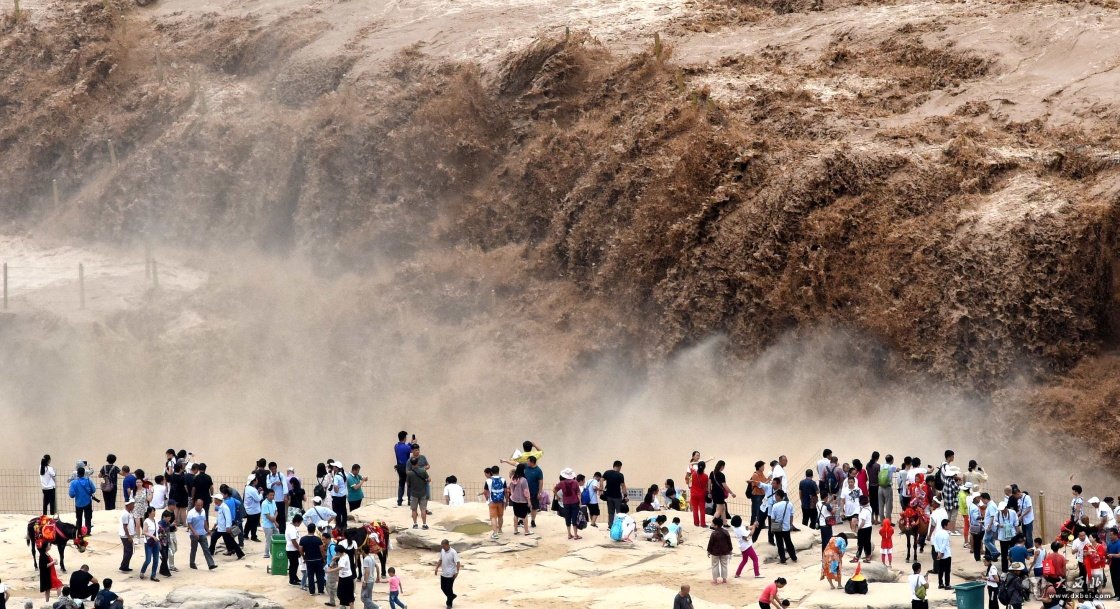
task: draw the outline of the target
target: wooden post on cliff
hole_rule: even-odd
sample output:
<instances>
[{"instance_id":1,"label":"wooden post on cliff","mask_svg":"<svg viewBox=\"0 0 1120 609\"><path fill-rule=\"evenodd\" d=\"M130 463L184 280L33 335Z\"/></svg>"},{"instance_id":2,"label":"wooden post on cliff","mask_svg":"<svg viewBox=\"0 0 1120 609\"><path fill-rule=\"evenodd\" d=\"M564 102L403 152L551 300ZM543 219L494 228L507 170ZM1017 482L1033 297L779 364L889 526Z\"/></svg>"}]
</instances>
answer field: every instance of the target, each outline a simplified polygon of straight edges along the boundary
<instances>
[{"instance_id":1,"label":"wooden post on cliff","mask_svg":"<svg viewBox=\"0 0 1120 609\"><path fill-rule=\"evenodd\" d=\"M52 178L52 196L54 208L57 211L59 207L59 197L57 183L56 179Z\"/></svg>"},{"instance_id":2,"label":"wooden post on cliff","mask_svg":"<svg viewBox=\"0 0 1120 609\"><path fill-rule=\"evenodd\" d=\"M155 45L155 55L157 75L158 81L161 86L164 84L165 80L161 54L159 45Z\"/></svg>"},{"instance_id":3,"label":"wooden post on cliff","mask_svg":"<svg viewBox=\"0 0 1120 609\"><path fill-rule=\"evenodd\" d=\"M6 310L8 309L8 266L6 262L3 265L3 309Z\"/></svg>"},{"instance_id":4,"label":"wooden post on cliff","mask_svg":"<svg viewBox=\"0 0 1120 609\"><path fill-rule=\"evenodd\" d=\"M119 168L119 164L118 162L114 143L112 139L108 139L108 146L112 167L115 169Z\"/></svg>"},{"instance_id":5,"label":"wooden post on cliff","mask_svg":"<svg viewBox=\"0 0 1120 609\"><path fill-rule=\"evenodd\" d=\"M1045 504L1045 492L1040 490L1038 497L1036 512L1037 519L1039 523L1039 535L1044 541L1051 538L1046 535ZM1033 540L1028 540L1028 544L1033 544Z\"/></svg>"},{"instance_id":6,"label":"wooden post on cliff","mask_svg":"<svg viewBox=\"0 0 1120 609\"><path fill-rule=\"evenodd\" d=\"M78 267L79 281L80 303L80 309L85 309L85 297L84 274L84 264L79 263Z\"/></svg>"}]
</instances>

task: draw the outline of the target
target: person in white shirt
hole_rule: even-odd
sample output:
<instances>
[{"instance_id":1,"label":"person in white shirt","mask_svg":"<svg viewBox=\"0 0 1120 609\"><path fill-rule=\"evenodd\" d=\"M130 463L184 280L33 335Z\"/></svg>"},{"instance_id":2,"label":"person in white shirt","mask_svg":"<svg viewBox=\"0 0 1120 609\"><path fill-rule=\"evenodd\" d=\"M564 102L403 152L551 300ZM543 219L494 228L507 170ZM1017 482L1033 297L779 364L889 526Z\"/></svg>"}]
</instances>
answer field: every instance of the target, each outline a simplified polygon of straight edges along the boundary
<instances>
[{"instance_id":1,"label":"person in white shirt","mask_svg":"<svg viewBox=\"0 0 1120 609\"><path fill-rule=\"evenodd\" d=\"M786 476L785 467L788 463L788 459L785 455L781 455L777 461L771 464L772 470L771 475L771 479L781 478L783 483L783 487L789 488L789 482Z\"/></svg>"},{"instance_id":2,"label":"person in white shirt","mask_svg":"<svg viewBox=\"0 0 1120 609\"><path fill-rule=\"evenodd\" d=\"M434 572L440 576L441 585L441 589L446 598L446 607L451 608L456 597L453 589L455 581L460 571L461 565L459 557L456 551L450 545L449 540L445 539L441 541L441 548L439 557L439 561Z\"/></svg>"},{"instance_id":3,"label":"person in white shirt","mask_svg":"<svg viewBox=\"0 0 1120 609\"><path fill-rule=\"evenodd\" d=\"M260 528L263 497L255 484L255 476L250 474L243 493L243 503L246 514L246 525L244 531L245 538L260 542L258 534Z\"/></svg>"},{"instance_id":4,"label":"person in white shirt","mask_svg":"<svg viewBox=\"0 0 1120 609\"><path fill-rule=\"evenodd\" d=\"M50 465L51 459L50 455L44 455L41 461L40 472L40 479L43 496L42 515L57 515L57 492L56 473L53 467Z\"/></svg>"},{"instance_id":5,"label":"person in white shirt","mask_svg":"<svg viewBox=\"0 0 1120 609\"><path fill-rule=\"evenodd\" d=\"M373 609L377 607L372 598L375 583L381 583L380 570L380 562L375 554L370 553L370 549L368 544L363 544L361 548L361 557L362 585L360 596L364 609Z\"/></svg>"},{"instance_id":6,"label":"person in white shirt","mask_svg":"<svg viewBox=\"0 0 1120 609\"><path fill-rule=\"evenodd\" d=\"M217 567L209 550L207 539L208 532L206 527L207 516L203 501L201 498L195 500L194 508L188 512L186 521L191 541L190 568L197 569L196 561L197 548L201 547L208 567L212 570Z\"/></svg>"},{"instance_id":7,"label":"person in white shirt","mask_svg":"<svg viewBox=\"0 0 1120 609\"><path fill-rule=\"evenodd\" d=\"M323 499L319 497L314 497L312 507L302 514L304 525L314 525L321 530L326 530L329 525L334 521L337 515L334 511L321 505Z\"/></svg>"},{"instance_id":8,"label":"person in white shirt","mask_svg":"<svg viewBox=\"0 0 1120 609\"><path fill-rule=\"evenodd\" d=\"M457 478L453 475L446 478L443 493L445 504L451 506L461 506L465 504L465 492L462 486L457 483Z\"/></svg>"},{"instance_id":9,"label":"person in white shirt","mask_svg":"<svg viewBox=\"0 0 1120 609\"><path fill-rule=\"evenodd\" d=\"M908 584L911 595L912 609L924 609L928 608L928 601L924 598L919 597L919 588L923 588L923 592L921 596L925 598L924 588L928 587L928 582L921 572L922 566L920 562L914 562L912 566L913 573L908 577Z\"/></svg>"},{"instance_id":10,"label":"person in white shirt","mask_svg":"<svg viewBox=\"0 0 1120 609\"><path fill-rule=\"evenodd\" d=\"M783 490L775 491L775 502L770 508L769 512L772 531L778 550L780 564L785 564L787 552L793 562L798 562L796 551L791 539L791 533L794 511L794 507Z\"/></svg>"},{"instance_id":11,"label":"person in white shirt","mask_svg":"<svg viewBox=\"0 0 1120 609\"><path fill-rule=\"evenodd\" d=\"M298 576L299 548L298 544L303 535L300 530L303 522L303 516L298 514L293 517L291 522L285 530L284 534L286 540L285 551L288 557L288 566L289 584L295 586L300 586L301 582Z\"/></svg>"},{"instance_id":12,"label":"person in white shirt","mask_svg":"<svg viewBox=\"0 0 1120 609\"><path fill-rule=\"evenodd\" d=\"M134 546L133 538L136 536L136 527L132 512L135 505L134 501L131 497L125 501L124 508L118 515L118 535L121 540L123 552L121 564L119 569L123 572L131 572L130 563L133 554Z\"/></svg>"},{"instance_id":13,"label":"person in white shirt","mask_svg":"<svg viewBox=\"0 0 1120 609\"><path fill-rule=\"evenodd\" d=\"M939 530L932 537L932 542L935 559L935 569L938 574L938 588L946 590L951 590L950 580L951 572L951 559L952 555L950 534L946 529L948 522L946 518L940 522Z\"/></svg>"},{"instance_id":14,"label":"person in white shirt","mask_svg":"<svg viewBox=\"0 0 1120 609\"><path fill-rule=\"evenodd\" d=\"M342 466L340 462L335 462L329 465L333 470L334 474L329 492L331 499L331 508L337 515L337 522L340 527L344 525L347 521L347 508L348 510L347 495L348 490Z\"/></svg>"},{"instance_id":15,"label":"person in white shirt","mask_svg":"<svg viewBox=\"0 0 1120 609\"><path fill-rule=\"evenodd\" d=\"M166 509L168 501L169 488L163 475L157 475L154 480L154 483L151 490L151 498L149 502L149 506L160 511Z\"/></svg>"},{"instance_id":16,"label":"person in white shirt","mask_svg":"<svg viewBox=\"0 0 1120 609\"><path fill-rule=\"evenodd\" d=\"M850 523L850 526L853 531L857 530L855 520L858 514L860 504L861 490L856 484L856 478L848 478L846 486L840 493L841 499L843 506L844 519Z\"/></svg>"},{"instance_id":17,"label":"person in white shirt","mask_svg":"<svg viewBox=\"0 0 1120 609\"><path fill-rule=\"evenodd\" d=\"M832 451L833 450L825 448L822 453L822 458L816 463L817 479L821 481L825 481L825 472L828 468L831 461Z\"/></svg>"},{"instance_id":18,"label":"person in white shirt","mask_svg":"<svg viewBox=\"0 0 1120 609\"><path fill-rule=\"evenodd\" d=\"M873 512L870 507L870 498L866 496L859 497L860 507L856 518L857 532L857 550L852 562L857 562L862 554L864 563L869 563L873 552L872 538Z\"/></svg>"},{"instance_id":19,"label":"person in white shirt","mask_svg":"<svg viewBox=\"0 0 1120 609\"><path fill-rule=\"evenodd\" d=\"M1033 525L1035 518L1033 499L1029 494L1024 492L1016 485L1012 485L1014 496L1018 502L1019 508L1018 513L1022 529L1022 534L1028 545L1029 546L1033 544Z\"/></svg>"},{"instance_id":20,"label":"person in white shirt","mask_svg":"<svg viewBox=\"0 0 1120 609\"><path fill-rule=\"evenodd\" d=\"M941 498L936 496L932 497L932 503L935 507L930 515L930 520L932 529L930 533L931 536L941 529L940 524L943 520L948 520L948 512L941 504Z\"/></svg>"},{"instance_id":21,"label":"person in white shirt","mask_svg":"<svg viewBox=\"0 0 1120 609\"><path fill-rule=\"evenodd\" d=\"M140 572L140 580L145 579L147 566L151 563L151 573L150 580L154 582L159 582L157 576L160 558L159 551L160 544L158 536L158 525L155 518L155 509L152 507L148 507L145 513L143 523L143 532L145 552L145 559Z\"/></svg>"}]
</instances>

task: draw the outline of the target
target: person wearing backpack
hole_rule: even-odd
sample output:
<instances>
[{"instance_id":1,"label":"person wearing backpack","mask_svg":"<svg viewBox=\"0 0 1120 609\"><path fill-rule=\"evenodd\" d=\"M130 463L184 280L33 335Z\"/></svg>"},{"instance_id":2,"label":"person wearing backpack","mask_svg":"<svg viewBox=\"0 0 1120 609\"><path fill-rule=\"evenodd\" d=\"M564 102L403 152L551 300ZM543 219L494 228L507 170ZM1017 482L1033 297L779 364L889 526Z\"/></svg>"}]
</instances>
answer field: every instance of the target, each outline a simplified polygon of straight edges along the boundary
<instances>
[{"instance_id":1,"label":"person wearing backpack","mask_svg":"<svg viewBox=\"0 0 1120 609\"><path fill-rule=\"evenodd\" d=\"M997 599L1000 604L1016 609L1021 609L1025 598L1024 592L1026 587L1023 574L1025 567L1024 563L1020 562L1015 562L1010 565L1010 570L1001 581L997 589Z\"/></svg>"},{"instance_id":2,"label":"person wearing backpack","mask_svg":"<svg viewBox=\"0 0 1120 609\"><path fill-rule=\"evenodd\" d=\"M892 520L893 514L893 481L894 475L897 469L894 465L894 459L893 455L889 454L884 457L885 463L879 467L877 478L879 513L880 520Z\"/></svg>"},{"instance_id":3,"label":"person wearing backpack","mask_svg":"<svg viewBox=\"0 0 1120 609\"><path fill-rule=\"evenodd\" d=\"M496 465L488 469L490 475L485 484L485 495L487 499L492 529L491 539L497 540L503 532L504 516L508 499L507 483L500 475L500 469Z\"/></svg>"},{"instance_id":4,"label":"person wearing backpack","mask_svg":"<svg viewBox=\"0 0 1120 609\"><path fill-rule=\"evenodd\" d=\"M920 562L914 562L912 565L912 573L908 579L908 583L911 594L911 609L928 609L928 602L927 598L928 586L928 581L921 572L922 566Z\"/></svg>"}]
</instances>

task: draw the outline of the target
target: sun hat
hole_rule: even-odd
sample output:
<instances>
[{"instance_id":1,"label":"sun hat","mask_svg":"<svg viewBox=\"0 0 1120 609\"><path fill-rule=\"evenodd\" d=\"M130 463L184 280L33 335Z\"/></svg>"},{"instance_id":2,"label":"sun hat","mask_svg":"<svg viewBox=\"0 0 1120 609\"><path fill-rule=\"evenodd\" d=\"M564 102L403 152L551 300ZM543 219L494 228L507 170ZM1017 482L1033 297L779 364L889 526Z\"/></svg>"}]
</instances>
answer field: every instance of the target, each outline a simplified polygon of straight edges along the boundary
<instances>
[{"instance_id":1,"label":"sun hat","mask_svg":"<svg viewBox=\"0 0 1120 609\"><path fill-rule=\"evenodd\" d=\"M956 466L951 465L945 468L945 474L950 477L954 477L961 474L960 468Z\"/></svg>"},{"instance_id":2,"label":"sun hat","mask_svg":"<svg viewBox=\"0 0 1120 609\"><path fill-rule=\"evenodd\" d=\"M1025 565L1021 562L1013 562L1010 566L1010 571L1020 571L1025 570Z\"/></svg>"},{"instance_id":3,"label":"sun hat","mask_svg":"<svg viewBox=\"0 0 1120 609\"><path fill-rule=\"evenodd\" d=\"M316 504L321 504L322 502L322 498L317 496L315 498L314 496L313 502Z\"/></svg>"},{"instance_id":4,"label":"sun hat","mask_svg":"<svg viewBox=\"0 0 1120 609\"><path fill-rule=\"evenodd\" d=\"M970 482L965 482L962 487L962 489L967 490L969 490L973 488L973 484Z\"/></svg>"},{"instance_id":5,"label":"sun hat","mask_svg":"<svg viewBox=\"0 0 1120 609\"><path fill-rule=\"evenodd\" d=\"M561 478L568 480L574 479L576 476L575 472L570 468L566 468L560 472Z\"/></svg>"},{"instance_id":6,"label":"sun hat","mask_svg":"<svg viewBox=\"0 0 1120 609\"><path fill-rule=\"evenodd\" d=\"M1001 511L1007 509L1008 505L1007 501L1002 501L997 505L997 509Z\"/></svg>"},{"instance_id":7,"label":"sun hat","mask_svg":"<svg viewBox=\"0 0 1120 609\"><path fill-rule=\"evenodd\" d=\"M1090 498L1089 501L1090 504L1099 504L1100 502L1099 498L1094 496L1095 497Z\"/></svg>"},{"instance_id":8,"label":"sun hat","mask_svg":"<svg viewBox=\"0 0 1120 609\"><path fill-rule=\"evenodd\" d=\"M295 471L296 471L294 466L290 466L287 468L287 472L290 473L295 473Z\"/></svg>"}]
</instances>

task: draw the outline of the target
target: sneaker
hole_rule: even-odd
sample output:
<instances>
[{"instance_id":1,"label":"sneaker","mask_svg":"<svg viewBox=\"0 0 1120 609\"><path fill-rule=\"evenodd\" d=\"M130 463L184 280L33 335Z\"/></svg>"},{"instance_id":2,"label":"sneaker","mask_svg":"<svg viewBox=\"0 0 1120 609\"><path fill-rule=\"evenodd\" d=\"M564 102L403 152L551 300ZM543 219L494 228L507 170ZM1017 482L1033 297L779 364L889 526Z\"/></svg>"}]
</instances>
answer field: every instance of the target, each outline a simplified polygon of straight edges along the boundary
<instances>
[{"instance_id":1,"label":"sneaker","mask_svg":"<svg viewBox=\"0 0 1120 609\"><path fill-rule=\"evenodd\" d=\"M413 529L417 529L420 527L416 524L413 524L412 527Z\"/></svg>"},{"instance_id":2,"label":"sneaker","mask_svg":"<svg viewBox=\"0 0 1120 609\"><path fill-rule=\"evenodd\" d=\"M428 530L429 528L430 527L426 524L422 525L422 527L423 530Z\"/></svg>"},{"instance_id":3,"label":"sneaker","mask_svg":"<svg viewBox=\"0 0 1120 609\"><path fill-rule=\"evenodd\" d=\"M213 570L217 568L217 567L216 563L215 565L211 565L207 568L210 570Z\"/></svg>"},{"instance_id":4,"label":"sneaker","mask_svg":"<svg viewBox=\"0 0 1120 609\"><path fill-rule=\"evenodd\" d=\"M149 580L152 582L157 582L161 581L157 578L154 577Z\"/></svg>"},{"instance_id":5,"label":"sneaker","mask_svg":"<svg viewBox=\"0 0 1120 609\"><path fill-rule=\"evenodd\" d=\"M500 536L496 533L492 533L491 535L491 539L493 540L497 540L499 537Z\"/></svg>"}]
</instances>

